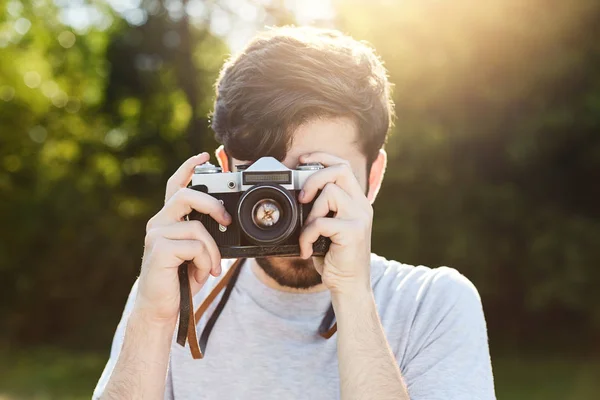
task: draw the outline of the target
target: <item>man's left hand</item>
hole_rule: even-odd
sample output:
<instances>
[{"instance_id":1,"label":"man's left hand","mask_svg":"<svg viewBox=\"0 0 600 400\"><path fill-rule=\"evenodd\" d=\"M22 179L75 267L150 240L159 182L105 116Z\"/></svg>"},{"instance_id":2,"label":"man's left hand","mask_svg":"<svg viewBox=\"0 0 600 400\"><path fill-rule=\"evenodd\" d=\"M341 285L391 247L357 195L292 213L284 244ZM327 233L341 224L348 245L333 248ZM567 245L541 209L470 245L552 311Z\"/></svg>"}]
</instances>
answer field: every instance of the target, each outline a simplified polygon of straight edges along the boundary
<instances>
[{"instance_id":1,"label":"man's left hand","mask_svg":"<svg viewBox=\"0 0 600 400\"><path fill-rule=\"evenodd\" d=\"M322 277L323 283L331 290L332 294L351 292L365 289L370 290L370 262L373 210L371 205L347 161L326 153L317 152L300 157L300 162L318 162L327 167L314 173L307 179L299 196L300 203L310 203L317 194L318 190L322 190L315 200L312 210L307 217L303 231L299 239L301 257L307 259L313 254L312 245L321 235L330 238L332 243L325 257L313 257L315 267ZM326 217L330 211L334 213L334 217Z\"/></svg>"}]
</instances>

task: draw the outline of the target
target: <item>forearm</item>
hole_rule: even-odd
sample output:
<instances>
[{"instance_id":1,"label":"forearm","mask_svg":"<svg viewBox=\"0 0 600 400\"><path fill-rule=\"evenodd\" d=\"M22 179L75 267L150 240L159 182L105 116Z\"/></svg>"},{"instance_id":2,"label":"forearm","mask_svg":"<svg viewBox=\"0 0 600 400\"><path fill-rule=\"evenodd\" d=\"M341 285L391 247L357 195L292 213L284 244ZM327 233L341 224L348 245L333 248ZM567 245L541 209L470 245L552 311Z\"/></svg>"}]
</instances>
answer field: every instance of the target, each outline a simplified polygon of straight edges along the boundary
<instances>
[{"instance_id":1,"label":"forearm","mask_svg":"<svg viewBox=\"0 0 600 400\"><path fill-rule=\"evenodd\" d=\"M409 396L401 376L400 370L385 336L377 311L373 295L370 289L344 294L334 294L332 298L338 326L338 356L340 379L341 400L381 399L408 400Z\"/></svg>"},{"instance_id":2,"label":"forearm","mask_svg":"<svg viewBox=\"0 0 600 400\"><path fill-rule=\"evenodd\" d=\"M156 322L144 317L143 313L134 310L129 318L120 355L101 399L105 400L120 399L163 399L170 351L175 322Z\"/></svg>"}]
</instances>

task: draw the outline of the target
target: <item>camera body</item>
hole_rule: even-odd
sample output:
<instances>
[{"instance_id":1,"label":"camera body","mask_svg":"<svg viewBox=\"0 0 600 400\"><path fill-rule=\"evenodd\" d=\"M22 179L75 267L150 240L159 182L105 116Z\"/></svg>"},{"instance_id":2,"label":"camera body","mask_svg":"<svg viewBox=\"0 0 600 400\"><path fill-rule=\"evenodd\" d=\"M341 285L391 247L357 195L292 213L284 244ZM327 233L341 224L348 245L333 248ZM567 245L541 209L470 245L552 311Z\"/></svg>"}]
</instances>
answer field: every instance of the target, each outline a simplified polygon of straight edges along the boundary
<instances>
[{"instance_id":1,"label":"camera body","mask_svg":"<svg viewBox=\"0 0 600 400\"><path fill-rule=\"evenodd\" d=\"M201 221L218 246L223 258L247 258L277 256L298 256L300 252L298 241L304 223L314 204L314 200L306 204L299 203L297 197L307 178L324 167L319 163L300 164L294 169L290 169L272 157L262 157L249 166L237 166L238 172L221 172L221 168L206 163L195 167L193 176L191 189L206 193L218 199L232 217L232 223L228 226L222 226L208 215L193 211L188 219ZM313 245L313 256L324 256L329 248L330 240L322 236Z\"/></svg>"}]
</instances>

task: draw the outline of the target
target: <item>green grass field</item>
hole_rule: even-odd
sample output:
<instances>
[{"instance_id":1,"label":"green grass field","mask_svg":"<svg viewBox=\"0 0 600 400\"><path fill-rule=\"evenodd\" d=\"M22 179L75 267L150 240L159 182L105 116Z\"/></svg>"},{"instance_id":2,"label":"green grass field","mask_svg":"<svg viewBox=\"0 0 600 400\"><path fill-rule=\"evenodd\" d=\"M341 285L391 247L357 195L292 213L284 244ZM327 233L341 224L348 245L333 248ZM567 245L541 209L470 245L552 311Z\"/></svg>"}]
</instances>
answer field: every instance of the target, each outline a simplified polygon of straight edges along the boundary
<instances>
[{"instance_id":1,"label":"green grass field","mask_svg":"<svg viewBox=\"0 0 600 400\"><path fill-rule=\"evenodd\" d=\"M0 354L0 400L39 400L54 399L69 400L90 399L92 391L104 365L106 355L91 353L79 354L50 349L37 349L8 354ZM586 361L547 356L543 357L517 357L519 356L496 356L493 361L497 398L503 400L593 400L598 398L600 391L600 360Z\"/></svg>"}]
</instances>

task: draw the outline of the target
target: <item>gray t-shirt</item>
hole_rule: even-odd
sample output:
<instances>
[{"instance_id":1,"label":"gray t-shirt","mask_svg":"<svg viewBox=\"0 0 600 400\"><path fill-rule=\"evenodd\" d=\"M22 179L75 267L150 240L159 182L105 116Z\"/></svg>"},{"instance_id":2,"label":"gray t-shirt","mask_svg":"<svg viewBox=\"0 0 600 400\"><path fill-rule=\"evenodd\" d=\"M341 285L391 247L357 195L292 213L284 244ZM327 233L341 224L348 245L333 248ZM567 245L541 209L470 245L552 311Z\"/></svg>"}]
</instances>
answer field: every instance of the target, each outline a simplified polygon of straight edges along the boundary
<instances>
[{"instance_id":1,"label":"gray t-shirt","mask_svg":"<svg viewBox=\"0 0 600 400\"><path fill-rule=\"evenodd\" d=\"M329 291L307 294L282 292L265 286L245 263L229 299L211 333L204 359L193 360L189 350L173 342L166 388L165 399L339 399L339 379L336 343L337 333L328 340L318 335L318 328L331 300ZM397 361L412 400L432 400L495 399L492 373L485 320L479 295L470 281L454 269L443 267L434 269L410 266L372 255L371 260L372 285L379 315L389 343ZM133 287L113 341L110 357L92 397L96 399L102 394L118 358L128 317L132 309L137 290L137 282ZM220 278L210 277L206 285L194 298L196 308ZM218 297L198 323L198 336L217 304ZM223 260L224 273L231 264L231 260Z\"/></svg>"}]
</instances>

